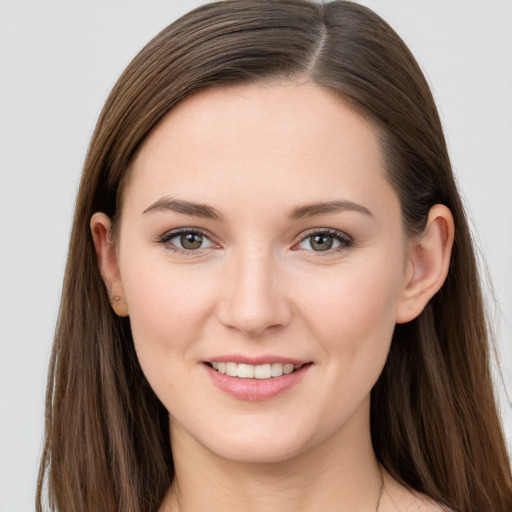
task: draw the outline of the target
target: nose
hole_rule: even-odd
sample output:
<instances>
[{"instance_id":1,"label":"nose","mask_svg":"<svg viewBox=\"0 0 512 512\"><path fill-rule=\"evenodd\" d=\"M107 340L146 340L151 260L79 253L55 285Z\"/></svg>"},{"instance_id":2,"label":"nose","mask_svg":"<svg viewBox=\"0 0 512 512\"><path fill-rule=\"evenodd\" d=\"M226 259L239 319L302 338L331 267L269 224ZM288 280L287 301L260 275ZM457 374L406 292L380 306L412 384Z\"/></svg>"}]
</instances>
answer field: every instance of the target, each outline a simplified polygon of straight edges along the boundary
<instances>
[{"instance_id":1,"label":"nose","mask_svg":"<svg viewBox=\"0 0 512 512\"><path fill-rule=\"evenodd\" d=\"M269 255L254 251L252 254L239 257L232 261L224 280L222 296L218 309L218 316L221 323L230 328L235 329L247 336L254 337L260 336L268 331L284 327L290 322L292 315L291 305L286 295L286 286L283 280L283 272L276 261Z\"/></svg>"}]
</instances>

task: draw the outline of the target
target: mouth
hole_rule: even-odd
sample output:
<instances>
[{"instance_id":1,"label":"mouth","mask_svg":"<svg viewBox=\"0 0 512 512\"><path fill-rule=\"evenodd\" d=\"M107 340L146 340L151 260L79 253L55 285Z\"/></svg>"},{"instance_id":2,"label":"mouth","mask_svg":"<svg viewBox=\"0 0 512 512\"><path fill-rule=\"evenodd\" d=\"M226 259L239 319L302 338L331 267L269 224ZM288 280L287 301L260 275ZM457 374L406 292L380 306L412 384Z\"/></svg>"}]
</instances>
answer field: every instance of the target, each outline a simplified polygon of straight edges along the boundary
<instances>
[{"instance_id":1,"label":"mouth","mask_svg":"<svg viewBox=\"0 0 512 512\"><path fill-rule=\"evenodd\" d=\"M283 363L277 362L254 365L243 363L215 361L205 363L214 370L222 374L243 379L253 379L266 380L280 377L291 374L299 370L305 366L312 364L310 363L303 364Z\"/></svg>"},{"instance_id":2,"label":"mouth","mask_svg":"<svg viewBox=\"0 0 512 512\"><path fill-rule=\"evenodd\" d=\"M246 362L233 362L229 356L226 361L203 361L204 366L212 382L222 391L239 400L248 401L259 401L272 399L297 386L310 372L313 362L291 361L286 360L269 362L261 359L253 362L261 364L250 364Z\"/></svg>"}]
</instances>

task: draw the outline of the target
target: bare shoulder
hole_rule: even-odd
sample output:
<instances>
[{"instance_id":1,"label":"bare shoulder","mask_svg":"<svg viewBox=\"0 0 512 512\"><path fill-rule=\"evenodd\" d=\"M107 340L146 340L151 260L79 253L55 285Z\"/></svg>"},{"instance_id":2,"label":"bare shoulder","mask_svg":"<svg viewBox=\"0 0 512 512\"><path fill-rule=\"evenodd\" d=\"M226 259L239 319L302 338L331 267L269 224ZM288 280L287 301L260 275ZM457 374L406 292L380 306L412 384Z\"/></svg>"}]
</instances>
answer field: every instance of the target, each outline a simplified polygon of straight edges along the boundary
<instances>
[{"instance_id":1,"label":"bare shoulder","mask_svg":"<svg viewBox=\"0 0 512 512\"><path fill-rule=\"evenodd\" d=\"M405 488L386 472L384 472L384 485L383 492L379 509L380 512L454 512L450 509L441 505L425 495Z\"/></svg>"}]
</instances>

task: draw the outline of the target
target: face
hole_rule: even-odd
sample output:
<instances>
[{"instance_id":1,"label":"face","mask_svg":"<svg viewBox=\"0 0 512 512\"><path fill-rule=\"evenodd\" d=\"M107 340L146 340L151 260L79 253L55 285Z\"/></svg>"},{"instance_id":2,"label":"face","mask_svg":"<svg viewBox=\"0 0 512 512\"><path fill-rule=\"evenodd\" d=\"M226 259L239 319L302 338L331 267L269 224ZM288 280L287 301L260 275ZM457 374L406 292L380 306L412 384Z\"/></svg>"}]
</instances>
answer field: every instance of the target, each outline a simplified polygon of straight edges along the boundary
<instances>
[{"instance_id":1,"label":"face","mask_svg":"<svg viewBox=\"0 0 512 512\"><path fill-rule=\"evenodd\" d=\"M173 442L187 438L209 451L233 460L275 461L288 459L338 437L349 439L368 432L370 391L384 366L408 278L408 241L403 231L399 201L387 179L375 132L372 127L324 88L306 83L265 86L256 85L210 89L189 97L169 113L146 140L134 161L126 188L116 254L120 288L127 304L137 354L147 379L170 414Z\"/></svg>"}]
</instances>

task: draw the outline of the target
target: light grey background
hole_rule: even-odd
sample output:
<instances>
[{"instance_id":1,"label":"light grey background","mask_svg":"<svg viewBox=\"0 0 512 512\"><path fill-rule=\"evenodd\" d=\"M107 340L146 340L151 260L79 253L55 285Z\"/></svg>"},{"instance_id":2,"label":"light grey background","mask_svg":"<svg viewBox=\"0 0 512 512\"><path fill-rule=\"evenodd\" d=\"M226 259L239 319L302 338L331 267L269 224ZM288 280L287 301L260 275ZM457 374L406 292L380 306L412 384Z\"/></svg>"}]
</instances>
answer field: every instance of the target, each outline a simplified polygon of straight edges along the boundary
<instances>
[{"instance_id":1,"label":"light grey background","mask_svg":"<svg viewBox=\"0 0 512 512\"><path fill-rule=\"evenodd\" d=\"M122 70L144 43L177 16L204 2L177 0L72 1L0 0L0 512L32 511L44 416L45 380L64 267L75 193L89 138L105 98ZM412 49L432 85L444 123L454 167L474 225L475 234L493 280L499 308L492 306L507 389L512 392L512 63L512 0L401 0L364 1L390 22ZM512 415L500 384L504 417L509 444L512 440Z\"/></svg>"}]
</instances>

